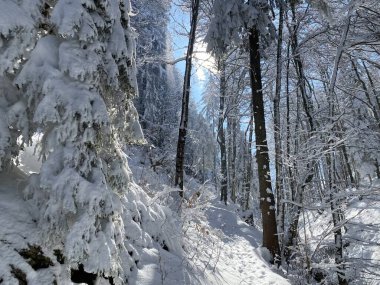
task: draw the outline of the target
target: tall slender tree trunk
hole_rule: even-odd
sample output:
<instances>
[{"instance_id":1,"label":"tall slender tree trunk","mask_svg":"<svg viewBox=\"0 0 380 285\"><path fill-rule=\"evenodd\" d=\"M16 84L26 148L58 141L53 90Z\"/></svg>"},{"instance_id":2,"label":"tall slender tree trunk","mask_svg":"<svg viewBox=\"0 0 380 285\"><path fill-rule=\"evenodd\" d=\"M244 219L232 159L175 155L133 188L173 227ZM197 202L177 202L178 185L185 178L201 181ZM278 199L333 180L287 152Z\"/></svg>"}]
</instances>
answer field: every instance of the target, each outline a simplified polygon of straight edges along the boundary
<instances>
[{"instance_id":1,"label":"tall slender tree trunk","mask_svg":"<svg viewBox=\"0 0 380 285\"><path fill-rule=\"evenodd\" d=\"M377 110L375 111L380 112L380 102L378 93L376 90L376 88L371 74L366 65L364 61L362 61L362 64L364 68L368 79L371 87L371 92L374 97L376 103L377 109ZM377 178L380 179L380 168L378 159L375 159L375 166L376 170Z\"/></svg>"},{"instance_id":2,"label":"tall slender tree trunk","mask_svg":"<svg viewBox=\"0 0 380 285\"><path fill-rule=\"evenodd\" d=\"M236 117L233 118L233 122L232 129L233 127L232 140L232 151L231 170L231 199L234 203L236 202L238 185L237 181L236 168L236 155L237 151L236 138L237 126Z\"/></svg>"},{"instance_id":3,"label":"tall slender tree trunk","mask_svg":"<svg viewBox=\"0 0 380 285\"><path fill-rule=\"evenodd\" d=\"M370 108L373 114L379 128L380 128L380 115L376 107L372 102L370 93L365 82L364 81L361 77L358 69L354 61L354 60L351 59L351 64L358 80L361 84L365 95L366 95L368 105Z\"/></svg>"},{"instance_id":4,"label":"tall slender tree trunk","mask_svg":"<svg viewBox=\"0 0 380 285\"><path fill-rule=\"evenodd\" d=\"M214 183L215 189L217 192L217 175L218 177L217 170L217 147L214 147L213 150L213 167ZM215 133L215 124L216 124L214 115L213 114L212 121L212 126L213 134L213 138L216 138L217 141L217 133Z\"/></svg>"},{"instance_id":5,"label":"tall slender tree trunk","mask_svg":"<svg viewBox=\"0 0 380 285\"><path fill-rule=\"evenodd\" d=\"M269 165L268 144L267 146L265 119L264 105L262 89L262 85L259 42L259 33L257 29L253 28L250 31L249 39L250 57L250 74L252 93L252 104L254 117L256 146L256 158L258 169L260 200L260 206L262 215L263 235L263 246L267 248L275 258L280 256L279 244L277 232L276 213L275 202L272 189Z\"/></svg>"},{"instance_id":6,"label":"tall slender tree trunk","mask_svg":"<svg viewBox=\"0 0 380 285\"><path fill-rule=\"evenodd\" d=\"M228 165L228 170L230 185L229 184L230 193L230 198L235 204L236 200L237 190L236 167L236 150L237 148L236 143L237 121L237 113L236 98L237 97L233 96L230 101L231 106L228 118L229 147L228 152L228 158L229 156Z\"/></svg>"},{"instance_id":7,"label":"tall slender tree trunk","mask_svg":"<svg viewBox=\"0 0 380 285\"><path fill-rule=\"evenodd\" d=\"M378 159L375 159L375 165L377 178L380 179L380 167Z\"/></svg>"},{"instance_id":8,"label":"tall slender tree trunk","mask_svg":"<svg viewBox=\"0 0 380 285\"><path fill-rule=\"evenodd\" d=\"M362 61L363 66L366 72L368 79L370 83L372 92L374 96L375 100L377 104L377 108L380 113L380 102L378 93L375 86L371 75L364 61Z\"/></svg>"},{"instance_id":9,"label":"tall slender tree trunk","mask_svg":"<svg viewBox=\"0 0 380 285\"><path fill-rule=\"evenodd\" d=\"M328 176L330 196L330 207L332 215L333 223L335 230L334 229L335 252L335 262L337 266L337 272L339 285L347 285L348 282L345 276L345 269L343 257L343 236L341 224L343 215L341 208L340 210L339 202L336 201L337 188L335 183L334 174L334 151L330 150L327 158L328 170Z\"/></svg>"},{"instance_id":10,"label":"tall slender tree trunk","mask_svg":"<svg viewBox=\"0 0 380 285\"><path fill-rule=\"evenodd\" d=\"M341 223L343 219L343 213L341 209L339 200L336 200L335 194L337 194L336 180L334 175L336 154L335 155L336 142L332 139L329 143L330 152L327 157L328 169L328 175L330 195L330 205L334 227L335 251L335 262L337 266L337 272L339 285L347 285L348 283L344 272L345 268L343 260L343 236ZM335 112L335 95L334 91L339 69L339 63L343 53L344 47L347 37L349 31L351 15L353 7L354 0L351 0L349 4L349 9L341 40L336 53L334 64L334 66L329 84L327 98L329 106L329 113L330 123L333 127L332 131L336 132L336 137L340 138L338 132L339 121L335 122L334 120Z\"/></svg>"},{"instance_id":11,"label":"tall slender tree trunk","mask_svg":"<svg viewBox=\"0 0 380 285\"><path fill-rule=\"evenodd\" d=\"M191 27L188 46L186 57L186 66L185 70L183 90L182 105L181 117L179 129L177 148L176 163L175 186L179 186L180 189L179 194L182 199L183 197L184 181L184 163L185 149L187 130L188 120L189 106L190 86L191 78L192 58L195 41L195 37L199 7L199 0L192 0L192 4Z\"/></svg>"},{"instance_id":12,"label":"tall slender tree trunk","mask_svg":"<svg viewBox=\"0 0 380 285\"><path fill-rule=\"evenodd\" d=\"M291 135L290 112L290 93L289 89L290 57L290 42L288 42L287 47L287 52L286 75L286 131L286 149L285 147L286 155L286 162L287 168L286 168L288 176L287 186L289 191L287 192L290 193L295 187L295 183L291 161ZM281 249L281 257L285 257L285 244L287 236L284 228ZM285 205L283 202L282 207L282 220L281 222L284 227L285 223ZM287 206L286 211L288 212L289 206Z\"/></svg>"},{"instance_id":13,"label":"tall slender tree trunk","mask_svg":"<svg viewBox=\"0 0 380 285\"><path fill-rule=\"evenodd\" d=\"M290 29L291 35L291 40L292 54L294 62L298 80L298 85L301 95L303 107L309 123L310 131L313 132L315 131L315 124L313 118L313 105L311 99L307 94L306 89L306 79L302 62L298 48L298 24L296 21L296 16L295 3L293 2L291 3L292 19L292 25Z\"/></svg>"},{"instance_id":14,"label":"tall slender tree trunk","mask_svg":"<svg viewBox=\"0 0 380 285\"><path fill-rule=\"evenodd\" d=\"M313 116L313 106L311 98L307 93L306 88L306 76L305 78L303 63L298 50L298 25L296 17L296 9L295 4L293 1L290 5L291 8L292 20L291 26L288 28L291 34L290 39L290 43L293 59L298 80L298 88L302 102L303 109L306 115L308 122L308 136L305 140L311 137L315 131L315 124ZM307 186L313 179L315 172L314 165L316 161L309 161L306 166L306 177L300 186L293 180L294 183L291 184L292 200L298 203L292 206L291 220L286 237L284 241L284 255L288 261L293 248L297 243L298 229L298 225L301 212L301 207L299 206L302 201L303 192ZM292 173L295 178L297 171L297 166L294 162L292 170L289 166L289 173ZM286 131L289 135L289 130ZM297 120L297 125L299 121ZM289 108L288 104L287 108ZM297 107L298 109L298 102Z\"/></svg>"},{"instance_id":15,"label":"tall slender tree trunk","mask_svg":"<svg viewBox=\"0 0 380 285\"><path fill-rule=\"evenodd\" d=\"M227 158L226 143L224 129L225 107L226 88L225 65L225 60L223 55L219 62L220 80L220 102L219 109L218 132L218 143L220 148L221 170L221 177L220 181L221 193L221 201L227 204L228 185L227 174L228 176L227 169Z\"/></svg>"},{"instance_id":16,"label":"tall slender tree trunk","mask_svg":"<svg viewBox=\"0 0 380 285\"><path fill-rule=\"evenodd\" d=\"M246 159L245 170L245 182L244 186L245 190L244 201L244 209L247 210L249 209L249 202L251 190L252 168L252 152L253 130L253 117L252 102L251 105L251 112L249 124L248 134L248 138L245 147L245 155ZM246 134L245 137L247 136Z\"/></svg>"},{"instance_id":17,"label":"tall slender tree trunk","mask_svg":"<svg viewBox=\"0 0 380 285\"><path fill-rule=\"evenodd\" d=\"M276 187L275 187L277 199L277 211L279 227L279 231L282 233L284 232L283 215L284 217L283 204L281 201L283 196L281 185L282 174L281 151L281 136L280 113L280 107L282 72L282 57L283 31L284 13L283 4L280 0L279 16L278 39L277 45L276 74L276 83L275 96L273 101L274 109L274 129L275 151Z\"/></svg>"}]
</instances>

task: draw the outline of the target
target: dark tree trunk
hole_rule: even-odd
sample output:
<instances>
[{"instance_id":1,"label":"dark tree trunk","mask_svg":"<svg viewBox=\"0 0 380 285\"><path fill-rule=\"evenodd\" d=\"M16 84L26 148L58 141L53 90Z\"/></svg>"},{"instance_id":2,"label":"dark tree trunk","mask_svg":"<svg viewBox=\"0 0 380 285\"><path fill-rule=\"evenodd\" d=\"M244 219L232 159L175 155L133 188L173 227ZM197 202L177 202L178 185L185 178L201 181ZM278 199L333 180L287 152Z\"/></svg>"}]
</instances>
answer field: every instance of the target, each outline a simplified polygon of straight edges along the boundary
<instances>
[{"instance_id":1,"label":"dark tree trunk","mask_svg":"<svg viewBox=\"0 0 380 285\"><path fill-rule=\"evenodd\" d=\"M276 186L275 188L276 192L277 200L277 211L279 226L279 230L282 234L284 232L283 215L284 217L282 198L283 195L281 187L282 172L281 153L281 138L280 111L280 107L282 72L282 52L283 36L282 38L283 30L283 21L284 17L283 10L283 4L280 0L279 17L278 39L277 46L277 55L276 64L277 68L276 73L276 83L275 96L273 101L274 109L274 129L275 151Z\"/></svg>"},{"instance_id":2,"label":"dark tree trunk","mask_svg":"<svg viewBox=\"0 0 380 285\"><path fill-rule=\"evenodd\" d=\"M182 105L181 117L179 129L177 148L176 163L175 186L179 186L180 190L179 193L181 198L183 197L184 177L184 165L185 147L187 131L188 120L189 106L190 84L191 78L192 58L195 40L195 37L197 22L199 6L199 0L192 0L192 4L191 27L189 41L186 58L186 66L185 70L183 90Z\"/></svg>"},{"instance_id":3,"label":"dark tree trunk","mask_svg":"<svg viewBox=\"0 0 380 285\"><path fill-rule=\"evenodd\" d=\"M237 110L236 102L236 97L232 97L231 104L230 114L228 117L228 140L229 144L228 151L228 172L230 184L229 186L230 190L230 197L235 204L236 200L237 189L236 170L236 151L237 147L236 146L237 118L236 110Z\"/></svg>"},{"instance_id":4,"label":"dark tree trunk","mask_svg":"<svg viewBox=\"0 0 380 285\"><path fill-rule=\"evenodd\" d=\"M380 129L380 115L374 104L372 102L371 98L370 93L365 82L364 81L361 77L359 73L358 69L354 61L351 58L351 64L359 82L361 83L362 87L367 99L368 105L372 111L373 114L376 120L378 126Z\"/></svg>"},{"instance_id":5,"label":"dark tree trunk","mask_svg":"<svg viewBox=\"0 0 380 285\"><path fill-rule=\"evenodd\" d=\"M296 23L296 18L295 3L291 2L292 20L292 25L290 30L291 32L291 40L292 54L294 62L298 80L298 86L301 93L302 102L305 113L307 117L311 133L315 131L315 124L313 118L313 106L310 98L307 94L306 89L306 80L303 65L298 48L298 23Z\"/></svg>"},{"instance_id":6,"label":"dark tree trunk","mask_svg":"<svg viewBox=\"0 0 380 285\"><path fill-rule=\"evenodd\" d=\"M337 272L339 285L347 285L348 283L345 274L345 268L343 256L343 234L342 230L343 212L341 208L341 202L336 197L337 192L335 168L336 159L336 152L337 140L331 139L328 144L330 152L327 156L328 172L328 176L330 195L330 205L334 228L335 250L335 262L337 266ZM339 126L340 120L334 120L336 113L336 109L334 91L338 73L340 60L343 54L343 50L349 30L351 13L352 6L348 12L348 14L341 41L338 47L335 59L334 66L329 85L327 98L329 106L329 120L332 127L332 131L336 138L340 138Z\"/></svg>"},{"instance_id":7,"label":"dark tree trunk","mask_svg":"<svg viewBox=\"0 0 380 285\"><path fill-rule=\"evenodd\" d=\"M286 75L286 130L286 156L288 177L287 185L291 192L295 187L295 183L294 179L292 166L290 162L291 161L291 157L290 153L291 151L290 147L291 143L290 116L290 100L289 83L290 53L290 43L288 43L287 48L287 52ZM285 256L285 242L287 237L285 234L285 226L283 229L283 234L281 250L281 257ZM285 224L285 205L283 202L282 207L282 219L281 223L283 227ZM288 206L286 210L288 213Z\"/></svg>"},{"instance_id":8,"label":"dark tree trunk","mask_svg":"<svg viewBox=\"0 0 380 285\"><path fill-rule=\"evenodd\" d=\"M251 105L251 114L249 124L249 128L248 141L246 142L245 153L246 160L245 167L245 187L244 210L248 210L249 208L249 202L251 189L252 169L252 152L253 130L253 116L252 103Z\"/></svg>"},{"instance_id":9,"label":"dark tree trunk","mask_svg":"<svg viewBox=\"0 0 380 285\"><path fill-rule=\"evenodd\" d=\"M261 71L259 41L259 33L256 28L252 28L249 37L250 59L250 74L252 93L252 104L254 117L256 146L256 158L258 169L260 200L260 206L262 214L263 234L263 246L267 248L274 257L279 257L280 252L277 231L275 204L270 175L268 149L266 135L265 117L262 87Z\"/></svg>"},{"instance_id":10,"label":"dark tree trunk","mask_svg":"<svg viewBox=\"0 0 380 285\"><path fill-rule=\"evenodd\" d=\"M378 159L375 159L375 166L376 170L377 178L380 179L380 167Z\"/></svg>"},{"instance_id":11,"label":"dark tree trunk","mask_svg":"<svg viewBox=\"0 0 380 285\"><path fill-rule=\"evenodd\" d=\"M348 282L345 276L345 269L343 257L343 236L341 224L343 219L343 213L339 206L340 203L336 201L335 193L337 195L337 189L335 184L334 173L333 175L334 169L334 155L331 151L331 153L327 155L328 172L328 176L330 195L330 207L332 214L333 223L335 230L334 229L335 252L335 262L337 266L337 272L339 285L347 285Z\"/></svg>"},{"instance_id":12,"label":"dark tree trunk","mask_svg":"<svg viewBox=\"0 0 380 285\"><path fill-rule=\"evenodd\" d=\"M380 102L379 98L378 93L375 86L371 75L365 63L362 61L363 66L366 72L368 79L370 83L372 92L374 96L375 100L377 104L377 107L379 113L380 111Z\"/></svg>"},{"instance_id":13,"label":"dark tree trunk","mask_svg":"<svg viewBox=\"0 0 380 285\"><path fill-rule=\"evenodd\" d=\"M226 143L224 131L225 104L226 90L225 64L224 58L222 58L219 63L220 77L220 102L219 109L218 132L218 141L220 149L221 169L221 178L220 182L221 192L221 200L227 205L228 184L227 175L227 158Z\"/></svg>"}]
</instances>

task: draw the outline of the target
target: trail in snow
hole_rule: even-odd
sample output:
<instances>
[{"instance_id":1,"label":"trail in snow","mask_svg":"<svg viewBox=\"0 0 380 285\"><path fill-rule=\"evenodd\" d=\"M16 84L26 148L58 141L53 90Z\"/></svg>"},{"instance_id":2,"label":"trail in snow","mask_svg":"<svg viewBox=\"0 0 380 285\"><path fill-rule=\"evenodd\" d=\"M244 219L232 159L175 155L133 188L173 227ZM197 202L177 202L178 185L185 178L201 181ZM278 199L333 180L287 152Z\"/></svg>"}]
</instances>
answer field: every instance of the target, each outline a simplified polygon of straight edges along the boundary
<instances>
[{"instance_id":1,"label":"trail in snow","mask_svg":"<svg viewBox=\"0 0 380 285\"><path fill-rule=\"evenodd\" d=\"M245 285L251 284L270 285L283 285L290 284L288 281L272 271L271 267L264 259L261 254L260 242L261 238L261 232L241 220L232 206L226 206L214 199L213 205L206 210L206 215L209 225L213 228L219 230L224 244L216 267L220 283L215 284Z\"/></svg>"},{"instance_id":2,"label":"trail in snow","mask_svg":"<svg viewBox=\"0 0 380 285\"><path fill-rule=\"evenodd\" d=\"M220 202L214 187L199 184L193 179L187 176L186 187L186 194L188 201L183 210L182 215L184 234L184 245L185 257L182 261L185 278L185 284L214 285L264 285L268 284L275 285L283 285L290 284L286 279L275 273L262 256L267 254L260 248L262 234L259 230L242 221L237 212L238 207L232 203L227 206ZM154 172L149 163L149 152L141 148L130 148L128 152L129 158L129 164L136 180L152 196L165 203L171 199L165 199L170 191L176 191L170 187L170 181L164 169L157 168ZM144 285L154 285L158 284L171 285L183 285L174 282L168 278L162 278L163 282L157 280L158 276L167 275L173 275L173 271L179 270L179 260L173 264L163 256L160 262L165 261L166 265L156 270L166 272L156 276L156 282L149 283L144 280ZM153 275L147 271L142 276ZM196 192L200 193L200 197L197 198Z\"/></svg>"},{"instance_id":3,"label":"trail in snow","mask_svg":"<svg viewBox=\"0 0 380 285\"><path fill-rule=\"evenodd\" d=\"M184 232L184 248L186 257L182 261L185 278L185 284L214 285L283 285L290 284L286 279L275 273L263 257L267 253L260 248L262 234L259 230L242 221L237 212L238 207L232 203L227 206L220 202L214 187L200 184L188 176L186 183L187 188L185 193L189 200L182 213ZM150 167L148 153L141 148L133 148L128 150L129 164L136 180L152 196L156 197L163 202L169 201L162 196L168 196L168 192L176 190L170 187L170 182L164 169L156 169L157 173ZM146 277L142 284L147 285L183 285L168 278L162 278L162 282L157 279L163 275L170 276L175 276L174 271L179 270L179 259L173 264L162 255L161 262L165 261L165 265L155 270L156 278L150 278L150 280L156 279L156 282L148 283ZM148 269L146 274L141 272L141 276L154 275ZM201 193L200 197L196 198L196 192ZM166 273L157 275L158 270ZM166 191L166 195L161 194Z\"/></svg>"}]
</instances>

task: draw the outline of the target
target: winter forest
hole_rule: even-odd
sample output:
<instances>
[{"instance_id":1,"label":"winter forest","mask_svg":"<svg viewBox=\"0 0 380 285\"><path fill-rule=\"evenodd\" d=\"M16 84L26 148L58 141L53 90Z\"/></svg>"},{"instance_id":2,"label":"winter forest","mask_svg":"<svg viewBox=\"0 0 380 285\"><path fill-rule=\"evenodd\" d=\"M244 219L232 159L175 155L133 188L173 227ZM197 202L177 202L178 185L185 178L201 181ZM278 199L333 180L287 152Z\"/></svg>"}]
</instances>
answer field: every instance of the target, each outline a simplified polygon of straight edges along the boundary
<instances>
[{"instance_id":1,"label":"winter forest","mask_svg":"<svg viewBox=\"0 0 380 285\"><path fill-rule=\"evenodd\" d=\"M342 285L380 284L380 0L0 0L0 285L60 285L79 284L114 285L303 285L307 284Z\"/></svg>"}]
</instances>

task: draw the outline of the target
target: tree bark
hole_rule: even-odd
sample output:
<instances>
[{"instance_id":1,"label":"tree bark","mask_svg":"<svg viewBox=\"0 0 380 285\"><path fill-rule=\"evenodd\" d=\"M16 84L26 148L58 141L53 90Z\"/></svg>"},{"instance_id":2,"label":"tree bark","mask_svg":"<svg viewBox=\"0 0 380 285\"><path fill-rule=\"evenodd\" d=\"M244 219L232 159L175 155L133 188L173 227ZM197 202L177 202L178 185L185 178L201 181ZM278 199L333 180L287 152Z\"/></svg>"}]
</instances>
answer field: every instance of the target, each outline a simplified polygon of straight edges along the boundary
<instances>
[{"instance_id":1,"label":"tree bark","mask_svg":"<svg viewBox=\"0 0 380 285\"><path fill-rule=\"evenodd\" d=\"M376 170L377 178L380 179L380 167L378 159L375 159L375 166Z\"/></svg>"},{"instance_id":2,"label":"tree bark","mask_svg":"<svg viewBox=\"0 0 380 285\"><path fill-rule=\"evenodd\" d=\"M245 185L244 183L245 191L244 206L244 210L248 210L249 208L249 202L251 190L252 168L252 152L253 130L253 116L252 103L251 106L251 112L249 124L248 137L248 141L246 141L245 150L246 163L245 164Z\"/></svg>"},{"instance_id":3,"label":"tree bark","mask_svg":"<svg viewBox=\"0 0 380 285\"><path fill-rule=\"evenodd\" d=\"M228 175L227 170L227 158L226 143L224 129L225 106L226 88L225 65L225 60L222 56L219 63L220 79L220 102L219 109L218 132L218 143L220 148L221 170L221 178L220 182L221 192L221 200L227 205L228 184L227 175Z\"/></svg>"},{"instance_id":4,"label":"tree bark","mask_svg":"<svg viewBox=\"0 0 380 285\"><path fill-rule=\"evenodd\" d=\"M293 163L293 169L289 166L288 168L292 183L291 184L292 201L297 202L297 205L293 205L291 213L292 214L290 223L287 234L284 240L284 255L287 261L291 255L293 247L297 244L298 228L299 219L301 211L300 203L302 199L303 192L307 186L313 179L315 172L314 166L315 162L312 161L307 163L306 168L306 177L300 186L295 181L296 174L298 169L296 163ZM311 98L308 95L306 91L306 77L305 77L303 64L298 49L298 23L296 23L296 13L295 2L291 3L292 22L290 28L288 25L289 32L291 33L290 38L290 43L293 59L298 80L298 89L301 95L302 105L308 121L308 135L310 138L315 131L315 124L313 116L313 106ZM288 121L287 138L287 156L289 159L289 140L290 136L289 121ZM289 118L289 95L287 90L287 121ZM299 116L298 107L298 102L297 105L297 116ZM297 117L297 124L300 122L299 117ZM296 145L294 149L298 149Z\"/></svg>"},{"instance_id":5,"label":"tree bark","mask_svg":"<svg viewBox=\"0 0 380 285\"><path fill-rule=\"evenodd\" d=\"M179 186L180 189L179 194L181 198L183 198L184 180L184 163L185 149L187 130L188 120L189 106L190 86L191 78L192 58L194 47L195 41L195 37L197 22L199 7L199 0L192 0L192 4L191 27L189 41L186 57L186 65L184 79L182 102L181 118L180 122L177 147L176 163L175 186Z\"/></svg>"},{"instance_id":6,"label":"tree bark","mask_svg":"<svg viewBox=\"0 0 380 285\"><path fill-rule=\"evenodd\" d=\"M276 83L275 96L273 101L274 109L274 129L275 151L275 159L276 181L275 189L277 198L277 211L279 226L279 230L282 234L284 232L283 215L284 215L283 208L283 203L281 202L283 195L281 191L282 168L281 155L281 138L280 111L280 107L282 72L282 59L283 29L284 15L283 8L283 4L280 0L279 15L278 38L277 46L276 71Z\"/></svg>"},{"instance_id":7,"label":"tree bark","mask_svg":"<svg viewBox=\"0 0 380 285\"><path fill-rule=\"evenodd\" d=\"M292 54L293 58L298 79L298 86L300 91L304 110L308 120L311 133L315 131L315 125L314 120L312 115L313 111L313 106L311 100L311 98L307 96L306 87L306 80L303 65L298 48L298 25L296 22L296 18L295 3L293 2L291 3L292 19L292 25L290 29L291 33L291 40Z\"/></svg>"},{"instance_id":8,"label":"tree bark","mask_svg":"<svg viewBox=\"0 0 380 285\"><path fill-rule=\"evenodd\" d=\"M368 105L372 111L373 114L377 123L377 125L380 129L380 115L374 104L372 102L371 98L370 93L365 82L364 81L361 77L357 67L354 61L354 60L351 59L351 64L358 80L361 84L364 92L366 96L368 103Z\"/></svg>"},{"instance_id":9,"label":"tree bark","mask_svg":"<svg viewBox=\"0 0 380 285\"><path fill-rule=\"evenodd\" d=\"M335 253L335 262L337 266L337 272L339 285L347 285L348 283L347 279L346 279L344 271L345 269L343 257L343 238L342 227L340 226L343 219L343 215L342 211L339 206L339 204L336 200L335 195L337 192L334 176L333 174L334 170L334 154L332 150L327 156L328 172L328 176L330 195L330 207L332 215L333 223L335 229L334 231Z\"/></svg>"},{"instance_id":10,"label":"tree bark","mask_svg":"<svg viewBox=\"0 0 380 285\"><path fill-rule=\"evenodd\" d=\"M372 77L364 61L362 61L363 66L365 70L369 81L371 86L372 92L374 96L375 100L377 104L377 108L380 113L380 102L379 98L378 93L376 90Z\"/></svg>"},{"instance_id":11,"label":"tree bark","mask_svg":"<svg viewBox=\"0 0 380 285\"><path fill-rule=\"evenodd\" d=\"M263 247L266 247L274 257L279 257L280 254L279 247L276 218L275 203L271 182L269 165L268 144L267 146L265 119L264 105L262 89L261 66L260 61L259 38L259 33L257 29L253 28L250 31L249 40L250 62L250 74L252 93L252 103L255 127L256 147L256 159L258 167L259 188L260 196L260 206L262 215L263 233Z\"/></svg>"},{"instance_id":12,"label":"tree bark","mask_svg":"<svg viewBox=\"0 0 380 285\"><path fill-rule=\"evenodd\" d=\"M335 251L335 262L337 266L337 272L339 285L347 285L348 283L344 271L345 269L343 261L343 236L341 224L343 217L343 213L340 207L340 202L335 200L335 194L337 193L336 180L334 175L335 163L335 152L334 150L336 142L332 139L329 143L330 152L327 156L329 189L330 191L330 205L334 227ZM329 105L329 113L330 123L333 127L331 131L336 132L336 137L339 137L337 125L338 126L339 121L335 122L334 119L336 106L335 105L335 100L334 91L338 73L340 60L343 54L344 46L349 31L351 14L354 0L349 2L349 9L348 14L344 28L342 37L335 56L334 66L329 84L327 101Z\"/></svg>"},{"instance_id":13,"label":"tree bark","mask_svg":"<svg viewBox=\"0 0 380 285\"><path fill-rule=\"evenodd\" d=\"M228 171L230 195L231 200L235 203L236 201L237 190L236 167L236 151L237 147L236 143L237 121L237 113L238 107L236 104L236 96L231 96L230 104L230 108L228 118L228 122L227 126L228 130Z\"/></svg>"}]
</instances>

